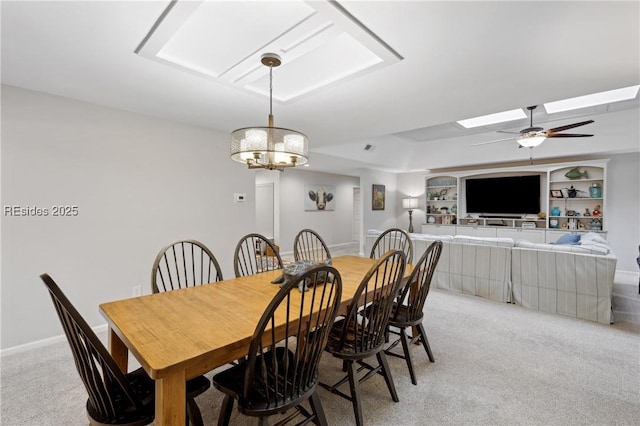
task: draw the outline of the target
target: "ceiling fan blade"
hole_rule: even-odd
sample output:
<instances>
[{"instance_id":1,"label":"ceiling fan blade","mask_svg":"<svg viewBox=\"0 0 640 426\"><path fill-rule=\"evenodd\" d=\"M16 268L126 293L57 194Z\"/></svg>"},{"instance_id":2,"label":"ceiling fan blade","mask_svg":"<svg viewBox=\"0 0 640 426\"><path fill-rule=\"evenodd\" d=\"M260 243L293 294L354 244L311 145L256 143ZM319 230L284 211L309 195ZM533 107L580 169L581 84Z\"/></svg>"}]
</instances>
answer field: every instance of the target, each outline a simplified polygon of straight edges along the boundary
<instances>
[{"instance_id":1,"label":"ceiling fan blade","mask_svg":"<svg viewBox=\"0 0 640 426\"><path fill-rule=\"evenodd\" d=\"M590 124L594 122L594 120L587 120L589 121L580 122L554 128L551 129L547 129L548 134L549 132L553 133L561 131L570 129L588 124Z\"/></svg>"},{"instance_id":2,"label":"ceiling fan blade","mask_svg":"<svg viewBox=\"0 0 640 426\"><path fill-rule=\"evenodd\" d=\"M472 146L476 146L489 144L507 141L515 140L514 136L513 137L507 138L490 141L477 143L470 145Z\"/></svg>"},{"instance_id":3,"label":"ceiling fan blade","mask_svg":"<svg viewBox=\"0 0 640 426\"><path fill-rule=\"evenodd\" d=\"M591 137L594 135L588 134L578 134L560 133L553 133L549 135L547 135L547 138L560 138L579 137Z\"/></svg>"},{"instance_id":4,"label":"ceiling fan blade","mask_svg":"<svg viewBox=\"0 0 640 426\"><path fill-rule=\"evenodd\" d=\"M520 134L520 132L505 131L497 130L496 132L500 133L515 134Z\"/></svg>"}]
</instances>

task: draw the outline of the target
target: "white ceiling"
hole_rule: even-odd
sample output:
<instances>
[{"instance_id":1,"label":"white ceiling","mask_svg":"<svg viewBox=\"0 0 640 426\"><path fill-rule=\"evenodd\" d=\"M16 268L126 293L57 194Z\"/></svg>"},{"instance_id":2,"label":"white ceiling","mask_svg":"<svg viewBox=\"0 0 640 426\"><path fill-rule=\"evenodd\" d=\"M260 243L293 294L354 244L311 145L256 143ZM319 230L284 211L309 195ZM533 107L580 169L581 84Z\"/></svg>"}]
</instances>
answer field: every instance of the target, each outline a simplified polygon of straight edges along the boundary
<instances>
[{"instance_id":1,"label":"white ceiling","mask_svg":"<svg viewBox=\"0 0 640 426\"><path fill-rule=\"evenodd\" d=\"M266 125L268 112L268 70L258 63L261 54L274 50L283 58L283 65L273 71L275 125L299 130L310 136L310 170L358 175L358 168L369 167L393 171L407 171L528 160L530 152L511 141L473 147L477 143L505 137L494 130L518 130L530 124L524 120L466 131L454 121L607 90L640 84L640 2L538 2L461 2L341 1L337 6L323 1L295 2L199 2L182 0L172 5L169 1L2 2L2 83L229 132L250 125ZM594 138L548 140L533 151L534 159L638 151L639 100L546 116L541 106L534 113L534 124L547 128L593 118L596 123L580 128L580 133L594 133Z\"/></svg>"}]
</instances>

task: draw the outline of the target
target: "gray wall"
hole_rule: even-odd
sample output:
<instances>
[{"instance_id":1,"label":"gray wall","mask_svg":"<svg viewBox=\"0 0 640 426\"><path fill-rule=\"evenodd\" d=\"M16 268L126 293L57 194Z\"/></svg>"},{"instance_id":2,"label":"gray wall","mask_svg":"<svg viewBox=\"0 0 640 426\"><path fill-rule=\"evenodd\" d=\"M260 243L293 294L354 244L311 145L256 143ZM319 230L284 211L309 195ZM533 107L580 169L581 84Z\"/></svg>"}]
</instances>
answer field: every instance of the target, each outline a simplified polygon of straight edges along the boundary
<instances>
[{"instance_id":1,"label":"gray wall","mask_svg":"<svg viewBox=\"0 0 640 426\"><path fill-rule=\"evenodd\" d=\"M255 227L254 173L229 159L228 134L177 124L44 94L3 86L2 91L2 254L1 347L5 348L59 335L62 331L39 275L47 271L62 287L91 325L105 324L97 306L102 302L131 297L133 286L141 285L144 292L150 292L150 270L156 253L166 244L178 239L196 238L210 247L220 262L226 277L233 277L232 260L235 242ZM4 205L34 206L50 209L57 205L78 205L78 215L71 217L11 217L4 214ZM248 193L248 203L233 203L233 192Z\"/></svg>"}]
</instances>

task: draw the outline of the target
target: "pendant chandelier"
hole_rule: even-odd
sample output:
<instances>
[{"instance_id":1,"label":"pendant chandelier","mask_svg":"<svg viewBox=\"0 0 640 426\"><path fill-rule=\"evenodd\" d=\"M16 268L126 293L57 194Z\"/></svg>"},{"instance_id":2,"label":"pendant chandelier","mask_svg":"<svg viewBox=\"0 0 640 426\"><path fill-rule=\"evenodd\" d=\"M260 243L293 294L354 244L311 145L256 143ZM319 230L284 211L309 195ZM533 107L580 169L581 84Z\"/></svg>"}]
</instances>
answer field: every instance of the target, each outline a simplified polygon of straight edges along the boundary
<instances>
[{"instance_id":1,"label":"pendant chandelier","mask_svg":"<svg viewBox=\"0 0 640 426\"><path fill-rule=\"evenodd\" d=\"M235 130L231 133L231 158L236 161L247 164L249 169L283 170L286 168L304 164L308 162L308 138L304 134L297 131L273 126L272 101L272 92L273 68L282 64L279 55L268 53L261 56L261 63L269 68L269 79L270 83L269 90L270 108L267 127L248 127Z\"/></svg>"}]
</instances>

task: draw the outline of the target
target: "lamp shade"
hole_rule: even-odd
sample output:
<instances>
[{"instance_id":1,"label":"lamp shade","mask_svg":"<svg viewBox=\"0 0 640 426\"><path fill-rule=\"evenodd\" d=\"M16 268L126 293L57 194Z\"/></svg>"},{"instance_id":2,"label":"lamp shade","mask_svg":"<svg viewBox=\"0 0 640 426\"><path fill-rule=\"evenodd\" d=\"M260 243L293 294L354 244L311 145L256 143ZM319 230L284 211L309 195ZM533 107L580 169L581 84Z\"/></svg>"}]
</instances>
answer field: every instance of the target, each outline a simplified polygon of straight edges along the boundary
<instances>
[{"instance_id":1,"label":"lamp shade","mask_svg":"<svg viewBox=\"0 0 640 426\"><path fill-rule=\"evenodd\" d=\"M408 197L410 198L406 198L402 199L402 207L405 209L414 209L418 207L418 198Z\"/></svg>"}]
</instances>

